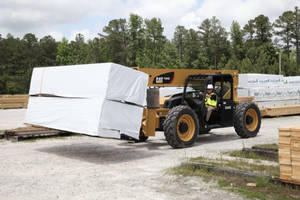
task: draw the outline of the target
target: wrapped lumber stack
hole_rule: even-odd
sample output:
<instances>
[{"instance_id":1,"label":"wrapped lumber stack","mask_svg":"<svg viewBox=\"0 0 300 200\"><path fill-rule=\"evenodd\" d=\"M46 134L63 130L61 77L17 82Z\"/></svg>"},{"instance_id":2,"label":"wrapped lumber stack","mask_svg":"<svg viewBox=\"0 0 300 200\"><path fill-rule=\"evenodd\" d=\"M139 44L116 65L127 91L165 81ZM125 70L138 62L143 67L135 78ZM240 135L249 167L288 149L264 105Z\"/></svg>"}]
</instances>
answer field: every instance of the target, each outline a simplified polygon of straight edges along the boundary
<instances>
[{"instance_id":1,"label":"wrapped lumber stack","mask_svg":"<svg viewBox=\"0 0 300 200\"><path fill-rule=\"evenodd\" d=\"M148 75L142 72L127 67L112 63L104 63L100 64L74 65L73 66L53 67L34 68L32 76L29 94L29 100L25 123L33 125L95 136L114 138L120 138L120 134L124 134L132 137L138 139L142 120L143 108L146 104L146 93L148 81Z\"/></svg>"},{"instance_id":2,"label":"wrapped lumber stack","mask_svg":"<svg viewBox=\"0 0 300 200\"><path fill-rule=\"evenodd\" d=\"M300 126L293 126L295 127L279 128L279 154L280 174L280 179L285 182L296 184L300 184Z\"/></svg>"},{"instance_id":3,"label":"wrapped lumber stack","mask_svg":"<svg viewBox=\"0 0 300 200\"><path fill-rule=\"evenodd\" d=\"M300 76L289 77L285 77L281 75L261 74L239 74L238 97L247 96L253 96L255 101L258 105L260 109L265 108L270 108L275 107L296 105L300 105Z\"/></svg>"}]
</instances>

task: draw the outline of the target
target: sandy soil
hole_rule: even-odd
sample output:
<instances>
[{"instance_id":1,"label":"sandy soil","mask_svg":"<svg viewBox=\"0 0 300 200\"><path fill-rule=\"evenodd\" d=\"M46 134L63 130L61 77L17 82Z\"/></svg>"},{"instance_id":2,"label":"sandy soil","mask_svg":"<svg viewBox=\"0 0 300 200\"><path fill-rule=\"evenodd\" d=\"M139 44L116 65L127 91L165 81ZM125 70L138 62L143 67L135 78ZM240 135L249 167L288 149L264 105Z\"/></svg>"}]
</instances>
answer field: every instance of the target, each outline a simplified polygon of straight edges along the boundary
<instances>
[{"instance_id":1,"label":"sandy soil","mask_svg":"<svg viewBox=\"0 0 300 200\"><path fill-rule=\"evenodd\" d=\"M221 150L239 149L244 146L249 147L254 144L278 142L278 127L300 123L300 116L288 117L263 119L261 130L257 137L249 139L240 139L235 133L233 128L213 130L212 134L199 136L194 147L183 149L173 149L167 145L162 133L158 132L156 137L151 138L148 142L135 144L125 141L83 136L76 136L61 138L51 138L34 141L13 142L0 140L0 199L12 200L19 199L27 200L38 199L42 200L57 199L160 199L242 199L239 195L216 189L213 183L205 183L201 178L193 177L182 177L170 176L165 173L167 168L177 165L189 157L204 156L217 156ZM8 117L4 118L0 117L0 124L6 124L5 120L12 121ZM0 116L4 115L1 110Z\"/></svg>"}]
</instances>

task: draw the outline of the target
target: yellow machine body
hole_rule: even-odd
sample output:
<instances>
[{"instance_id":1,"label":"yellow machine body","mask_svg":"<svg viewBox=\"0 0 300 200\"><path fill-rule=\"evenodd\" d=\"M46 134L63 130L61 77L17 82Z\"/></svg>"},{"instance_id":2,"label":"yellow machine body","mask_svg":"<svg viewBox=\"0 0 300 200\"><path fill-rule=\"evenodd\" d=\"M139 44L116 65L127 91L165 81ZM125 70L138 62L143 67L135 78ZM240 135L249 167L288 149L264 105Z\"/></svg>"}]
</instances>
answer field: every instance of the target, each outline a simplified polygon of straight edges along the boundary
<instances>
[{"instance_id":1,"label":"yellow machine body","mask_svg":"<svg viewBox=\"0 0 300 200\"><path fill-rule=\"evenodd\" d=\"M184 87L186 80L189 75L204 74L214 74L218 73L225 74L231 74L233 79L233 100L237 103L237 96L238 74L238 70L211 70L189 69L167 69L145 68L134 68L145 73L149 75L148 87ZM155 131L161 127L160 122L160 117L165 117L168 113L170 109L168 108L163 108L162 106L164 102L167 98L165 97L161 97L160 104L160 108L145 108L143 112L142 126L141 130L141 134L143 134L146 136L155 136Z\"/></svg>"}]
</instances>

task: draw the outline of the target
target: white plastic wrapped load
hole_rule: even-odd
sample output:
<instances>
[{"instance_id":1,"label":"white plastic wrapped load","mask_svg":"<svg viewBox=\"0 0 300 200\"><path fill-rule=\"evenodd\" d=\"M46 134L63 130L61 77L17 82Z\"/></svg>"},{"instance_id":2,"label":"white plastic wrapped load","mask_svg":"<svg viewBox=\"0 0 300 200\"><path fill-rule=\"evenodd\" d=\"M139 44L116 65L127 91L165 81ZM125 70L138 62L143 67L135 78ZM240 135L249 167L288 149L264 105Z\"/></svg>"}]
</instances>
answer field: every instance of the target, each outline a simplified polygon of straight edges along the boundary
<instances>
[{"instance_id":1,"label":"white plastic wrapped load","mask_svg":"<svg viewBox=\"0 0 300 200\"><path fill-rule=\"evenodd\" d=\"M300 99L291 99L287 100L280 100L264 101L260 101L255 103L257 104L259 108L265 108L278 107L285 106L296 105L300 105Z\"/></svg>"},{"instance_id":2,"label":"white plastic wrapped load","mask_svg":"<svg viewBox=\"0 0 300 200\"><path fill-rule=\"evenodd\" d=\"M237 93L238 97L241 97L250 96L249 93L248 88L237 88Z\"/></svg>"},{"instance_id":3,"label":"white plastic wrapped load","mask_svg":"<svg viewBox=\"0 0 300 200\"><path fill-rule=\"evenodd\" d=\"M280 100L299 99L300 99L300 87L293 87L285 86L281 86L279 87L254 87L248 88L249 94L249 96L254 96L254 100L257 101L261 101Z\"/></svg>"},{"instance_id":4,"label":"white plastic wrapped load","mask_svg":"<svg viewBox=\"0 0 300 200\"><path fill-rule=\"evenodd\" d=\"M113 63L103 63L101 64L74 65L61 67L52 67L34 68L31 81L29 95L45 94L50 95L66 97L100 97L119 101L123 101L145 106L146 102L146 89L148 82L148 75L142 72L135 70Z\"/></svg>"},{"instance_id":5,"label":"white plastic wrapped load","mask_svg":"<svg viewBox=\"0 0 300 200\"><path fill-rule=\"evenodd\" d=\"M300 76L287 76L289 77L284 77L284 82L285 84L289 84L291 86L300 86Z\"/></svg>"},{"instance_id":6,"label":"white plastic wrapped load","mask_svg":"<svg viewBox=\"0 0 300 200\"><path fill-rule=\"evenodd\" d=\"M29 99L26 116L25 123L57 129L69 131L71 132L82 133L95 136L98 135L98 129L103 99L93 98L73 98L51 97L37 97L31 96Z\"/></svg>"},{"instance_id":7,"label":"white plastic wrapped load","mask_svg":"<svg viewBox=\"0 0 300 200\"><path fill-rule=\"evenodd\" d=\"M263 74L239 74L239 83L238 87L241 88L255 87L274 86L279 86L283 84L284 80L282 75Z\"/></svg>"},{"instance_id":8,"label":"white plastic wrapped load","mask_svg":"<svg viewBox=\"0 0 300 200\"><path fill-rule=\"evenodd\" d=\"M239 74L238 96L254 96L254 99L260 108L273 107L292 105L300 104L300 76L283 77L282 75L255 74Z\"/></svg>"},{"instance_id":9,"label":"white plastic wrapped load","mask_svg":"<svg viewBox=\"0 0 300 200\"><path fill-rule=\"evenodd\" d=\"M148 74L119 65L111 63L105 63L103 64L81 65L58 67L35 68L33 72L30 89L30 94L25 123L78 133L96 136L115 138L120 138L121 133L132 137L138 139L141 125L143 111L143 107L146 103L146 95L148 80Z\"/></svg>"},{"instance_id":10,"label":"white plastic wrapped load","mask_svg":"<svg viewBox=\"0 0 300 200\"><path fill-rule=\"evenodd\" d=\"M265 88L263 87L253 87L248 89L249 93L248 91L249 96L253 96L255 101L257 101L264 100L265 94Z\"/></svg>"},{"instance_id":11,"label":"white plastic wrapped load","mask_svg":"<svg viewBox=\"0 0 300 200\"><path fill-rule=\"evenodd\" d=\"M56 129L96 136L120 138L120 134L125 134L138 139L143 111L143 107L123 103L114 101L96 98L72 98L50 97L35 97L33 96L29 98L28 108L25 123Z\"/></svg>"}]
</instances>

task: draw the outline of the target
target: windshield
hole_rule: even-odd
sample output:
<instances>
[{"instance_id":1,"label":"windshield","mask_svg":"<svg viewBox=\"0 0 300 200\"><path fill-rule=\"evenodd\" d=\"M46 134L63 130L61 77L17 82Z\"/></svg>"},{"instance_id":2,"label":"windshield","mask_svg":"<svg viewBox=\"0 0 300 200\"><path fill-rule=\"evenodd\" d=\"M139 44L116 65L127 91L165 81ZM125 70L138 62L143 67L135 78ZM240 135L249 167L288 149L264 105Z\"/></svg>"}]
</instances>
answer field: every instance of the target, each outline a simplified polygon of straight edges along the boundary
<instances>
[{"instance_id":1,"label":"windshield","mask_svg":"<svg viewBox=\"0 0 300 200\"><path fill-rule=\"evenodd\" d=\"M189 83L187 84L185 97L188 98L199 98L201 94L202 95L203 95L205 91L206 83L205 85L205 80L201 79L199 80L193 80L189 81Z\"/></svg>"}]
</instances>

